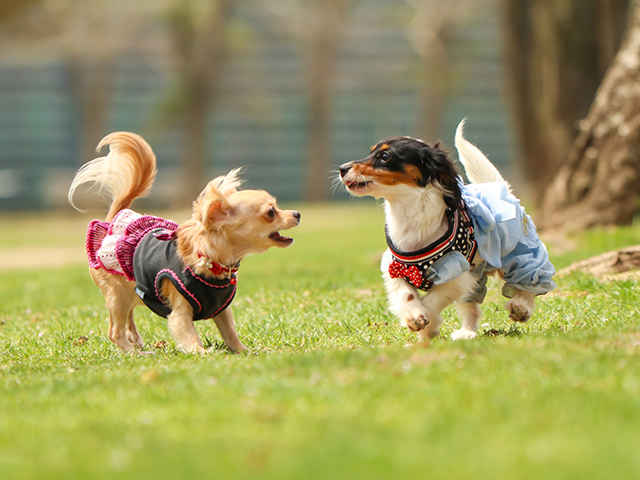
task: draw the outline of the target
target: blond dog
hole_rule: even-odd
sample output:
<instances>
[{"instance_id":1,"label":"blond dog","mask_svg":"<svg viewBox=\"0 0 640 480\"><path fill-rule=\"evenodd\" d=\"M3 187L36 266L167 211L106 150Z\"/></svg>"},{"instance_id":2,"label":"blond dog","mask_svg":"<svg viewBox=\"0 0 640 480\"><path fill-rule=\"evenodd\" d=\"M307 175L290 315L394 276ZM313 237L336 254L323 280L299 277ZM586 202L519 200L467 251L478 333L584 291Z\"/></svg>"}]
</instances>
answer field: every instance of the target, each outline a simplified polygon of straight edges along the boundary
<instances>
[{"instance_id":1,"label":"blond dog","mask_svg":"<svg viewBox=\"0 0 640 480\"><path fill-rule=\"evenodd\" d=\"M201 353L205 351L194 325L194 320L213 318L226 345L235 353L246 349L236 332L233 315L229 307L236 293L237 271L241 260L247 255L264 251L273 246L286 247L294 241L278 232L300 224L300 212L279 209L273 196L263 190L238 190L242 182L237 169L209 182L193 203L192 217L181 225L162 218L138 214L129 209L133 201L149 193L156 175L156 160L152 149L141 136L127 132L116 132L103 137L97 150L109 145L109 154L88 162L76 174L68 193L70 204L79 185L90 182L107 191L112 199L105 221L94 220L89 225L86 244L92 278L103 294L109 313L109 339L127 353L144 345L134 322L133 309L142 302L155 312L167 318L168 327L179 349L186 352Z\"/></svg>"}]
</instances>

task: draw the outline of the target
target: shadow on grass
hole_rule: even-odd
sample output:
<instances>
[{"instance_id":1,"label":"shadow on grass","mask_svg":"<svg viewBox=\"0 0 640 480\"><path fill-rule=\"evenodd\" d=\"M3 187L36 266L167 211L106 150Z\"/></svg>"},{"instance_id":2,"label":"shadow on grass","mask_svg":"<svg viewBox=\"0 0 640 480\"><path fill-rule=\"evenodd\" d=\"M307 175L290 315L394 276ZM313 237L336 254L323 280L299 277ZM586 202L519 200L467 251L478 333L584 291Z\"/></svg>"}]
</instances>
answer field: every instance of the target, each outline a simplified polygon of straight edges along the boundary
<instances>
[{"instance_id":1,"label":"shadow on grass","mask_svg":"<svg viewBox=\"0 0 640 480\"><path fill-rule=\"evenodd\" d=\"M501 336L505 336L509 337L518 336L522 335L522 333L517 327L513 326L508 329L491 329L485 330L482 334L489 337Z\"/></svg>"}]
</instances>

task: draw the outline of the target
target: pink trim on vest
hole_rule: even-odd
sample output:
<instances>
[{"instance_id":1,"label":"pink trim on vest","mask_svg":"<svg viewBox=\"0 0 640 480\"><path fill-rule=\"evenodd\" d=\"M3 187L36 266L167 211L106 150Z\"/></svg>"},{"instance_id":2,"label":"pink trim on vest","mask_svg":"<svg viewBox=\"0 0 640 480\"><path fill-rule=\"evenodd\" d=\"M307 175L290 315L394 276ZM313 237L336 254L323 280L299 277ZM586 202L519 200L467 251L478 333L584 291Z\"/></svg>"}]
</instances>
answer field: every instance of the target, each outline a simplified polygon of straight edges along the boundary
<instances>
[{"instance_id":1,"label":"pink trim on vest","mask_svg":"<svg viewBox=\"0 0 640 480\"><path fill-rule=\"evenodd\" d=\"M168 272L173 278L180 286L197 304L199 309L198 312L202 311L202 306L195 296L186 288L177 275L172 270L168 269L161 269L156 275L154 282L154 287L157 299L161 299L163 298L160 293L158 287L158 280L160 275L165 272Z\"/></svg>"},{"instance_id":2,"label":"pink trim on vest","mask_svg":"<svg viewBox=\"0 0 640 480\"><path fill-rule=\"evenodd\" d=\"M123 272L106 267L98 256L99 251L105 238L109 235L119 233L113 231L116 220L120 221L121 216L137 216L133 211L126 209L118 213L111 223L93 219L88 226L85 245L90 267L95 269L102 268L113 274L124 275L129 281L134 281L133 260L135 250L142 238L153 229L161 228L166 231L159 234L159 238L170 240L179 226L175 222L158 217L150 216L140 216L128 223L115 243L115 258Z\"/></svg>"},{"instance_id":3,"label":"pink trim on vest","mask_svg":"<svg viewBox=\"0 0 640 480\"><path fill-rule=\"evenodd\" d=\"M143 216L129 224L126 228L123 236L116 242L116 256L120 265L126 276L129 280L135 281L133 267L133 259L136 247L145 235L155 228L162 228L174 232L179 227L175 222L157 217L149 216Z\"/></svg>"},{"instance_id":4,"label":"pink trim on vest","mask_svg":"<svg viewBox=\"0 0 640 480\"><path fill-rule=\"evenodd\" d=\"M238 287L234 285L234 287L233 291L229 296L226 302L215 312L208 318L212 318L225 309L231 302L234 299L237 288Z\"/></svg>"},{"instance_id":5,"label":"pink trim on vest","mask_svg":"<svg viewBox=\"0 0 640 480\"><path fill-rule=\"evenodd\" d=\"M212 284L208 282L203 278L198 275L188 266L187 265L184 269L189 271L193 277L194 277L202 283L209 287L216 288L226 288L230 285L234 283L230 281L226 284L222 285L218 285Z\"/></svg>"},{"instance_id":6,"label":"pink trim on vest","mask_svg":"<svg viewBox=\"0 0 640 480\"><path fill-rule=\"evenodd\" d=\"M101 261L97 258L97 253L102 243L110 228L110 223L97 220L93 220L89 223L86 236L85 247L89 262L89 266L92 268L104 268Z\"/></svg>"}]
</instances>

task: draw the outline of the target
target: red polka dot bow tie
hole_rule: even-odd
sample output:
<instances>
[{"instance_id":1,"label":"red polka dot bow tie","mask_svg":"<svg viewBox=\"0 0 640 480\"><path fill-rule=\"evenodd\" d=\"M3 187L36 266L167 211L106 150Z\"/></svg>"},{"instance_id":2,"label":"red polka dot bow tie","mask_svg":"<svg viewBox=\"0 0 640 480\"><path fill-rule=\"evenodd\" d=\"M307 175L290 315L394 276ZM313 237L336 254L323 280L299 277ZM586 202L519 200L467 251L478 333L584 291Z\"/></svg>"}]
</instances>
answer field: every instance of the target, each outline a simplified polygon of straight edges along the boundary
<instances>
[{"instance_id":1,"label":"red polka dot bow tie","mask_svg":"<svg viewBox=\"0 0 640 480\"><path fill-rule=\"evenodd\" d=\"M416 287L421 287L423 283L423 274L421 269L414 265L407 265L394 260L390 265L388 270L391 277L394 278L403 278Z\"/></svg>"}]
</instances>

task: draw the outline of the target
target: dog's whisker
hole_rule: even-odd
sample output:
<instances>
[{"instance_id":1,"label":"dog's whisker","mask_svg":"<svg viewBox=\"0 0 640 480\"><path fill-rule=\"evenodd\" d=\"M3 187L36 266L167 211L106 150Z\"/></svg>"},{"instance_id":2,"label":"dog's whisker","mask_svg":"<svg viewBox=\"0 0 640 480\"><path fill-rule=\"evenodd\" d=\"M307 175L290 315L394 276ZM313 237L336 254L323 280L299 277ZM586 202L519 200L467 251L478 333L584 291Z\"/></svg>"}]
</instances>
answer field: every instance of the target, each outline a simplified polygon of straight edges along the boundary
<instances>
[{"instance_id":1,"label":"dog's whisker","mask_svg":"<svg viewBox=\"0 0 640 480\"><path fill-rule=\"evenodd\" d=\"M340 178L336 176L332 176L331 178L330 176L330 185L329 189L332 194L335 194L338 190L342 184Z\"/></svg>"},{"instance_id":2,"label":"dog's whisker","mask_svg":"<svg viewBox=\"0 0 640 480\"><path fill-rule=\"evenodd\" d=\"M330 183L329 190L332 195L335 195L340 187L343 185L339 170L337 169L332 169L329 173L329 179Z\"/></svg>"}]
</instances>

